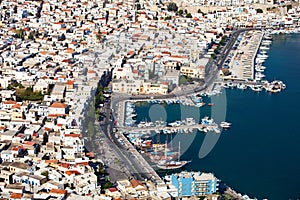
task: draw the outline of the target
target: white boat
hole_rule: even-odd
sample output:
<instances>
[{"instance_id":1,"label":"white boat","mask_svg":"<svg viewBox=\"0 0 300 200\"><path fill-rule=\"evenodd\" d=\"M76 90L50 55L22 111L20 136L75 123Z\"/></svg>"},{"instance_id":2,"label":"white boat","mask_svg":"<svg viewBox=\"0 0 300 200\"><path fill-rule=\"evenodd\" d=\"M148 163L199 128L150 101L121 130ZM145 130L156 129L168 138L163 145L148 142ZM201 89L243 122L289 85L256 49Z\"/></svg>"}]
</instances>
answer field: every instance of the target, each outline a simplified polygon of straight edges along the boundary
<instances>
[{"instance_id":1,"label":"white boat","mask_svg":"<svg viewBox=\"0 0 300 200\"><path fill-rule=\"evenodd\" d=\"M252 90L258 92L262 91L262 87L261 86L253 85L254 86L250 86Z\"/></svg>"},{"instance_id":2,"label":"white boat","mask_svg":"<svg viewBox=\"0 0 300 200\"><path fill-rule=\"evenodd\" d=\"M266 34L265 33L264 38L268 40L272 40L273 38L270 34Z\"/></svg>"},{"instance_id":3,"label":"white boat","mask_svg":"<svg viewBox=\"0 0 300 200\"><path fill-rule=\"evenodd\" d=\"M262 58L256 58L255 61L257 64L261 64L265 62L266 59Z\"/></svg>"},{"instance_id":4,"label":"white boat","mask_svg":"<svg viewBox=\"0 0 300 200\"><path fill-rule=\"evenodd\" d=\"M268 55L264 54L257 54L257 58L266 59L268 58Z\"/></svg>"},{"instance_id":5,"label":"white boat","mask_svg":"<svg viewBox=\"0 0 300 200\"><path fill-rule=\"evenodd\" d=\"M158 162L157 167L160 169L169 170L182 168L184 166L191 161L169 161L163 162L163 161L159 163Z\"/></svg>"},{"instance_id":6,"label":"white boat","mask_svg":"<svg viewBox=\"0 0 300 200\"><path fill-rule=\"evenodd\" d=\"M238 85L237 83L237 88L240 89L245 90L243 89L247 89L247 85L240 83Z\"/></svg>"},{"instance_id":7,"label":"white boat","mask_svg":"<svg viewBox=\"0 0 300 200\"><path fill-rule=\"evenodd\" d=\"M200 102L194 105L197 107L201 107L205 105L207 103L203 102Z\"/></svg>"},{"instance_id":8,"label":"white boat","mask_svg":"<svg viewBox=\"0 0 300 200\"><path fill-rule=\"evenodd\" d=\"M179 161L171 161L163 160L158 163L157 166L159 169L170 170L174 169L178 169L184 166L191 161L180 161L180 141L179 143L178 160ZM165 148L165 158L167 158L167 148Z\"/></svg>"},{"instance_id":9,"label":"white boat","mask_svg":"<svg viewBox=\"0 0 300 200\"><path fill-rule=\"evenodd\" d=\"M223 121L223 122L220 123L220 126L225 129L227 129L231 127L231 123Z\"/></svg>"},{"instance_id":10,"label":"white boat","mask_svg":"<svg viewBox=\"0 0 300 200\"><path fill-rule=\"evenodd\" d=\"M263 50L269 50L270 48L266 46L262 46L258 49Z\"/></svg>"},{"instance_id":11,"label":"white boat","mask_svg":"<svg viewBox=\"0 0 300 200\"><path fill-rule=\"evenodd\" d=\"M272 81L271 83L267 84L268 85L264 88L268 91L274 93L280 92L282 90L286 88L286 85L281 81Z\"/></svg>"},{"instance_id":12,"label":"white boat","mask_svg":"<svg viewBox=\"0 0 300 200\"><path fill-rule=\"evenodd\" d=\"M255 70L258 72L264 72L264 69L263 69L259 67L255 67Z\"/></svg>"}]
</instances>

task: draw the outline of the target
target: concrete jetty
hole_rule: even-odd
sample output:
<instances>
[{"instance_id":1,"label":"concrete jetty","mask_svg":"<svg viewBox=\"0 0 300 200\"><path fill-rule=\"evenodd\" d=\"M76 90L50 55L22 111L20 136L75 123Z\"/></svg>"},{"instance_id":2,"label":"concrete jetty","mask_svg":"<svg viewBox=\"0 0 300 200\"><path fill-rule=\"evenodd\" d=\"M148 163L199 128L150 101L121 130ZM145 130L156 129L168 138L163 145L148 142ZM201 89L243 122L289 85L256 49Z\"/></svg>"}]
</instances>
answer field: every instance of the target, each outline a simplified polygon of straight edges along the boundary
<instances>
[{"instance_id":1,"label":"concrete jetty","mask_svg":"<svg viewBox=\"0 0 300 200\"><path fill-rule=\"evenodd\" d=\"M123 127L122 131L129 132L134 130L143 131L155 131L155 132L159 131L171 133L175 133L180 131L181 130L196 130L205 128L210 129L218 128L218 126L217 124L211 125L197 124L193 124L195 125L183 125L171 127L140 127L142 128L134 127Z\"/></svg>"}]
</instances>

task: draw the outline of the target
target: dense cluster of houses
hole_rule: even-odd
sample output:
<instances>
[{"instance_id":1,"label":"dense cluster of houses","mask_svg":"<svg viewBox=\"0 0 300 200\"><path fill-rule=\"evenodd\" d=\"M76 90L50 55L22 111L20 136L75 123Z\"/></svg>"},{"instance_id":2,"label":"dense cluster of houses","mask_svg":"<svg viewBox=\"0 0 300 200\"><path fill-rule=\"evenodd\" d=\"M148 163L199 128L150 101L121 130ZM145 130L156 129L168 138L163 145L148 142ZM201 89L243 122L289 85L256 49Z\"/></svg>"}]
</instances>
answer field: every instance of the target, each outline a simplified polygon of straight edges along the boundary
<instances>
[{"instance_id":1,"label":"dense cluster of houses","mask_svg":"<svg viewBox=\"0 0 300 200\"><path fill-rule=\"evenodd\" d=\"M205 66L224 35L230 36L230 27L261 27L274 28L299 26L299 8L293 8L280 15L272 12L259 14L249 5L227 8L211 13L194 13L192 18L180 17L173 12L167 11L166 6L159 5L157 1L140 1L140 7L138 11L136 0L102 1L76 0L65 1L57 0L32 1L20 0L11 1L3 0L0 5L0 88L0 197L6 199L80 199L82 195L96 199L127 199L134 198L171 199L170 191L176 193L177 189L169 185L158 186L149 181L142 183L136 180L119 180L115 187L106 190L105 194L101 194L98 178L95 174L94 153L86 150L82 134L85 113L89 102L93 97L101 76L108 71L112 71L112 91L120 93L137 94L166 94L179 85L181 75L197 79L205 79ZM30 87L33 95L42 95L42 99L38 101L20 99L20 94ZM171 20L165 18L171 16Z\"/></svg>"}]
</instances>

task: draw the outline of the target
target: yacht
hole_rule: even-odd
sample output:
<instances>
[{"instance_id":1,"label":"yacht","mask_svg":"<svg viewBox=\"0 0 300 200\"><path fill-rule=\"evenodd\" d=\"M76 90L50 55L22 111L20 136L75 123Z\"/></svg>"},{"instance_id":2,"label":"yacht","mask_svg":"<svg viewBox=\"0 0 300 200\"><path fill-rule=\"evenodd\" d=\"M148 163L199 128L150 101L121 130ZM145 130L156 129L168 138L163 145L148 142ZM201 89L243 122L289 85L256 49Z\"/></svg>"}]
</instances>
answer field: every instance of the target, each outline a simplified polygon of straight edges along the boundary
<instances>
[{"instance_id":1,"label":"yacht","mask_svg":"<svg viewBox=\"0 0 300 200\"><path fill-rule=\"evenodd\" d=\"M200 102L194 105L197 107L201 107L205 105L207 103L203 102Z\"/></svg>"},{"instance_id":2,"label":"yacht","mask_svg":"<svg viewBox=\"0 0 300 200\"><path fill-rule=\"evenodd\" d=\"M270 48L266 46L262 46L258 49L263 50L269 50Z\"/></svg>"},{"instance_id":3,"label":"yacht","mask_svg":"<svg viewBox=\"0 0 300 200\"><path fill-rule=\"evenodd\" d=\"M184 166L191 161L180 161L180 141L179 143L178 160L179 161L169 161L165 159L166 160L161 160L157 165L158 168L161 169L167 170L178 169ZM165 158L167 158L167 151L166 144L165 149Z\"/></svg>"},{"instance_id":4,"label":"yacht","mask_svg":"<svg viewBox=\"0 0 300 200\"><path fill-rule=\"evenodd\" d=\"M191 161L160 161L157 165L158 168L160 169L169 170L182 168L184 166Z\"/></svg>"},{"instance_id":5,"label":"yacht","mask_svg":"<svg viewBox=\"0 0 300 200\"><path fill-rule=\"evenodd\" d=\"M243 84L244 83L239 83L238 85L237 83L237 88L240 89L245 90L243 89L247 89L247 85Z\"/></svg>"},{"instance_id":6,"label":"yacht","mask_svg":"<svg viewBox=\"0 0 300 200\"><path fill-rule=\"evenodd\" d=\"M261 86L256 85L252 85L254 86L251 86L251 89L254 91L258 92L262 91L262 90Z\"/></svg>"},{"instance_id":7,"label":"yacht","mask_svg":"<svg viewBox=\"0 0 300 200\"><path fill-rule=\"evenodd\" d=\"M274 81L268 84L267 85L265 89L270 92L275 93L279 92L287 87L286 86L282 81Z\"/></svg>"},{"instance_id":8,"label":"yacht","mask_svg":"<svg viewBox=\"0 0 300 200\"><path fill-rule=\"evenodd\" d=\"M226 129L231 127L231 123L223 121L223 122L220 123L220 126L225 129Z\"/></svg>"}]
</instances>

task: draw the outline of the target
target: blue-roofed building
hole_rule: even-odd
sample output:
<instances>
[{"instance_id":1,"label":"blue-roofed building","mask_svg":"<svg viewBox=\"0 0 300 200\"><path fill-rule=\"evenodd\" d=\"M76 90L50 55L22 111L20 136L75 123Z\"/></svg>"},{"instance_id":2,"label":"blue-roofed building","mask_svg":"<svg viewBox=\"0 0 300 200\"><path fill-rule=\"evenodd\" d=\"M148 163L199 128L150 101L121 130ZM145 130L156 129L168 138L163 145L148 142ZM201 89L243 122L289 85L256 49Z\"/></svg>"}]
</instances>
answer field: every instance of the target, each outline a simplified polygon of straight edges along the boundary
<instances>
[{"instance_id":1,"label":"blue-roofed building","mask_svg":"<svg viewBox=\"0 0 300 200\"><path fill-rule=\"evenodd\" d=\"M179 197L202 196L212 194L216 192L217 192L218 181L216 177L212 174L211 173L191 172L182 172L178 174L172 174L171 177L171 181L172 185L174 185L177 190L178 194L178 198Z\"/></svg>"}]
</instances>

